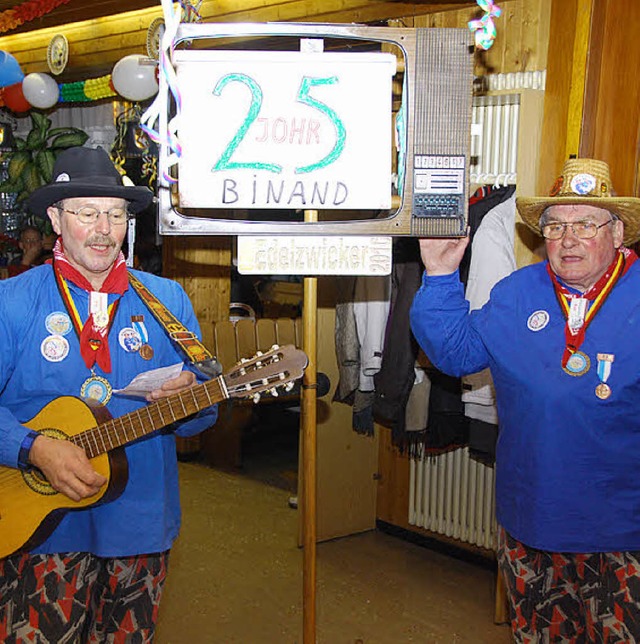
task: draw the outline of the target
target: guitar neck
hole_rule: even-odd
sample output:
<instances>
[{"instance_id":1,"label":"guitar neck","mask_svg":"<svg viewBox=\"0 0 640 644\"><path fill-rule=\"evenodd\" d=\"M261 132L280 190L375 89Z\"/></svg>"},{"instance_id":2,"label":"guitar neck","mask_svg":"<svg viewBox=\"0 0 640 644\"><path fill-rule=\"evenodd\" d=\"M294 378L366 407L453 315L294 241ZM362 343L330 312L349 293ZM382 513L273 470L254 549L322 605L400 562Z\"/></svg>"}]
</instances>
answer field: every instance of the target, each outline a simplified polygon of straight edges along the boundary
<instances>
[{"instance_id":1,"label":"guitar neck","mask_svg":"<svg viewBox=\"0 0 640 644\"><path fill-rule=\"evenodd\" d=\"M70 440L80 447L92 458L124 445L174 422L179 421L228 397L226 386L222 376L216 378L140 408L123 416L108 421L73 436Z\"/></svg>"}]
</instances>

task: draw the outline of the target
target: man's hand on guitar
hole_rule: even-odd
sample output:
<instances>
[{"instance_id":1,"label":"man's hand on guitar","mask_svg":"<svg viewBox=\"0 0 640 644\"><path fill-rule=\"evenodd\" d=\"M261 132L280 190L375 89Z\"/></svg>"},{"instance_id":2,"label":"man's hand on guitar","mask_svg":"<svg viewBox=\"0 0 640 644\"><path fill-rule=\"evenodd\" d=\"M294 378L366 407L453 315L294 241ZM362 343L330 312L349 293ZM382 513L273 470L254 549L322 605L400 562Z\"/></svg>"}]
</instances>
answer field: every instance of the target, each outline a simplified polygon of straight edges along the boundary
<instances>
[{"instance_id":1,"label":"man's hand on guitar","mask_svg":"<svg viewBox=\"0 0 640 644\"><path fill-rule=\"evenodd\" d=\"M51 438L40 434L34 441L29 454L29 462L41 470L54 489L75 501L95 495L108 480L94 470L85 452L79 447L68 441Z\"/></svg>"},{"instance_id":2,"label":"man's hand on guitar","mask_svg":"<svg viewBox=\"0 0 640 644\"><path fill-rule=\"evenodd\" d=\"M175 378L166 381L160 388L150 392L146 397L147 401L155 401L178 393L196 384L196 377L193 372L185 370L181 372L179 376Z\"/></svg>"}]
</instances>

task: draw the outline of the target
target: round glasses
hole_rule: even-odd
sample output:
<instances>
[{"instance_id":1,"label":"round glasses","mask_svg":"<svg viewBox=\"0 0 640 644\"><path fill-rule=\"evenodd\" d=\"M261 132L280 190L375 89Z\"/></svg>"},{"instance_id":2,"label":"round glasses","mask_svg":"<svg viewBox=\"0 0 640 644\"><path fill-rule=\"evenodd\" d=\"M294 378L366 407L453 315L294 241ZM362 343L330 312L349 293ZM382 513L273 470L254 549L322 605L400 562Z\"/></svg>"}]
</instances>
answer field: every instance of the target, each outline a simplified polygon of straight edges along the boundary
<instances>
[{"instance_id":1,"label":"round glasses","mask_svg":"<svg viewBox=\"0 0 640 644\"><path fill-rule=\"evenodd\" d=\"M542 236L546 239L551 240L558 240L564 237L567 228L570 228L573 234L580 239L589 239L594 238L597 234L599 229L613 222L613 219L599 225L593 222L588 221L568 222L554 222L546 224L541 227Z\"/></svg>"},{"instance_id":2,"label":"round glasses","mask_svg":"<svg viewBox=\"0 0 640 644\"><path fill-rule=\"evenodd\" d=\"M114 225L118 225L125 224L129 218L129 214L125 208L117 207L104 211L91 207L87 206L74 211L63 207L60 205L56 205L59 210L75 215L82 224L88 225L95 224L102 213L106 214L110 223Z\"/></svg>"}]
</instances>

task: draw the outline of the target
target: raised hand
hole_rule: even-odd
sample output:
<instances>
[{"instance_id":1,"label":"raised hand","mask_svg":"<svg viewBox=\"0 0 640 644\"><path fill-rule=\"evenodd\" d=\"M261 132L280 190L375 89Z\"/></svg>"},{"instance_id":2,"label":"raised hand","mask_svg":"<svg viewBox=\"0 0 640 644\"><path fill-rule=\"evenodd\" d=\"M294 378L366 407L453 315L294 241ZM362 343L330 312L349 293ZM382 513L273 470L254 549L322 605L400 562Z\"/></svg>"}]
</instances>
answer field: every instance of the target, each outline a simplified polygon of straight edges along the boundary
<instances>
[{"instance_id":1,"label":"raised hand","mask_svg":"<svg viewBox=\"0 0 640 644\"><path fill-rule=\"evenodd\" d=\"M421 255L427 274L431 276L451 274L458 268L464 254L466 248L469 242L469 236L460 238L423 238L419 240Z\"/></svg>"}]
</instances>

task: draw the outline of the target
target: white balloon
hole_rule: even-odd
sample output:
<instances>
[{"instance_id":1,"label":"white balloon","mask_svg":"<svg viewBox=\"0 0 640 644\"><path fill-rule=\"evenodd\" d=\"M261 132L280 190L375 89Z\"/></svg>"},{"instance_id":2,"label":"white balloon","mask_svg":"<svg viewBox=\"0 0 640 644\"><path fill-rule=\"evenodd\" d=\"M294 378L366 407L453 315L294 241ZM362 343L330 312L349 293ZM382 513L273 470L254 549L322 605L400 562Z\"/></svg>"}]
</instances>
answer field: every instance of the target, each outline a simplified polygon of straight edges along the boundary
<instances>
[{"instance_id":1,"label":"white balloon","mask_svg":"<svg viewBox=\"0 0 640 644\"><path fill-rule=\"evenodd\" d=\"M55 80L49 75L44 73L30 73L23 78L22 85L22 89L25 99L34 107L42 109L46 109L53 106L58 102L59 94L59 87Z\"/></svg>"},{"instance_id":2,"label":"white balloon","mask_svg":"<svg viewBox=\"0 0 640 644\"><path fill-rule=\"evenodd\" d=\"M141 54L133 54L124 57L116 63L112 71L112 80L113 86L118 93L125 98L132 101L141 101L150 98L158 92L159 87L156 78L157 61Z\"/></svg>"}]
</instances>

